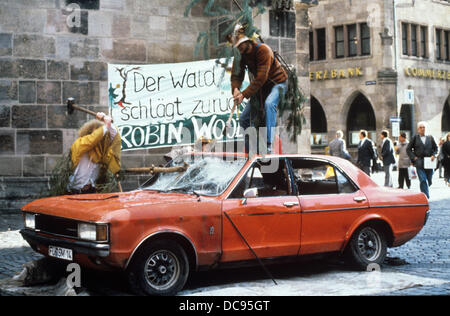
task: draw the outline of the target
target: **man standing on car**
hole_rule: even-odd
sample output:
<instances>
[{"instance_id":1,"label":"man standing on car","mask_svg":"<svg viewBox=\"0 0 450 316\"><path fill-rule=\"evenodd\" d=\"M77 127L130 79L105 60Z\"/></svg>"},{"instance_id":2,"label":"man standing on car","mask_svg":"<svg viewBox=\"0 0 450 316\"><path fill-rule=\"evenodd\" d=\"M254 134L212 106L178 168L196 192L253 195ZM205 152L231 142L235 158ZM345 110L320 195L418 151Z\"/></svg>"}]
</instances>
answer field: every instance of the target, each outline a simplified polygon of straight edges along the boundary
<instances>
[{"instance_id":1,"label":"man standing on car","mask_svg":"<svg viewBox=\"0 0 450 316\"><path fill-rule=\"evenodd\" d=\"M392 142L389 138L389 133L387 130L383 130L380 134L380 135L382 139L382 143L381 158L383 162L383 167L385 174L385 181L384 186L391 187L393 186L392 175L393 166L395 163L394 150Z\"/></svg>"},{"instance_id":2,"label":"man standing on car","mask_svg":"<svg viewBox=\"0 0 450 316\"><path fill-rule=\"evenodd\" d=\"M368 132L365 130L361 130L359 136L360 137L360 141L358 145L358 154L357 163L360 168L368 175L370 176L370 172L371 162L374 158L375 157L375 153L373 148L373 144L371 140L367 138Z\"/></svg>"},{"instance_id":3,"label":"man standing on car","mask_svg":"<svg viewBox=\"0 0 450 316\"><path fill-rule=\"evenodd\" d=\"M276 58L274 53L268 45L262 43L258 43L245 36L244 27L238 24L229 40L233 46L239 50L240 56L239 64L233 65L231 77L231 82L233 97L237 104L241 104L244 98L248 99L252 97L257 98L259 106L258 111L264 112L265 116L265 125L267 129L267 149L268 153L272 153L272 146L277 116L277 107L281 98L281 94L285 94L287 90L287 73ZM248 102L239 120L240 125L245 131L251 124L251 107L250 102ZM240 90L244 79L246 68L253 77L249 86L243 91ZM248 153L248 140L246 143L246 150Z\"/></svg>"},{"instance_id":4,"label":"man standing on car","mask_svg":"<svg viewBox=\"0 0 450 316\"><path fill-rule=\"evenodd\" d=\"M424 158L427 157L431 157L431 161L435 161L438 148L436 143L434 139L431 135L427 136L426 133L426 122L420 122L417 124L418 130L418 134L414 135L407 147L407 152L409 157L414 164L416 168L420 183L420 189L429 199L429 188L432 184L433 169L425 169Z\"/></svg>"}]
</instances>

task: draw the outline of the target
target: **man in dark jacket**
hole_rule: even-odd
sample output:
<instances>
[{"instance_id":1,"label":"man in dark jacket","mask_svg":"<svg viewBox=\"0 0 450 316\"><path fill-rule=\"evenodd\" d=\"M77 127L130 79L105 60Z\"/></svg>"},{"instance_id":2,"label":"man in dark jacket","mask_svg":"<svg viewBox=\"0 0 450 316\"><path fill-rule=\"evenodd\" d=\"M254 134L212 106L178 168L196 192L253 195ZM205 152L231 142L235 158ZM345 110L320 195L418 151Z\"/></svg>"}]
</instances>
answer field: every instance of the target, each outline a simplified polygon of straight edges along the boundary
<instances>
[{"instance_id":1,"label":"man in dark jacket","mask_svg":"<svg viewBox=\"0 0 450 316\"><path fill-rule=\"evenodd\" d=\"M418 128L418 134L414 135L409 144L407 148L407 153L411 160L414 164L416 168L420 183L420 189L429 199L429 188L432 184L433 169L425 169L424 158L427 157L431 157L431 161L434 161L436 158L438 148L436 143L434 139L431 135L426 136L426 126L425 122L420 122L417 124Z\"/></svg>"},{"instance_id":2,"label":"man in dark jacket","mask_svg":"<svg viewBox=\"0 0 450 316\"><path fill-rule=\"evenodd\" d=\"M359 138L360 136L360 141L358 145L358 154L357 163L360 168L368 175L370 176L370 172L371 162L374 158L376 156L373 148L373 144L371 140L367 138L368 132L365 130L361 130L360 133Z\"/></svg>"},{"instance_id":3,"label":"man in dark jacket","mask_svg":"<svg viewBox=\"0 0 450 316\"><path fill-rule=\"evenodd\" d=\"M382 143L381 158L383 162L383 167L385 174L385 181L384 186L391 187L393 186L392 175L392 173L393 167L395 163L394 150L392 142L389 138L389 133L387 130L383 130L380 134L380 135L382 139Z\"/></svg>"}]
</instances>

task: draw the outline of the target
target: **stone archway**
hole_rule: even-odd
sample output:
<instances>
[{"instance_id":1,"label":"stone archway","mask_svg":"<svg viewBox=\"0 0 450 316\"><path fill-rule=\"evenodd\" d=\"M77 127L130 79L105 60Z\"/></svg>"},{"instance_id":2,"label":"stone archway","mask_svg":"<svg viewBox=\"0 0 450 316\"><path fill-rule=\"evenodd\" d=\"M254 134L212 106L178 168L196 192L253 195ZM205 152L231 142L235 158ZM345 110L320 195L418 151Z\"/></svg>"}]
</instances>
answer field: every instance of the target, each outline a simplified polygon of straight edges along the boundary
<instances>
[{"instance_id":1,"label":"stone archway","mask_svg":"<svg viewBox=\"0 0 450 316\"><path fill-rule=\"evenodd\" d=\"M450 132L450 94L449 96L445 102L444 105L442 113L441 124L441 131L443 136L449 132Z\"/></svg>"},{"instance_id":2,"label":"stone archway","mask_svg":"<svg viewBox=\"0 0 450 316\"><path fill-rule=\"evenodd\" d=\"M359 141L359 131L362 129L367 130L369 133L368 137L375 141L376 139L376 118L374 110L372 105L365 95L359 92L354 97L350 104L347 114L346 126L347 128L347 142L349 146L356 146Z\"/></svg>"},{"instance_id":3,"label":"stone archway","mask_svg":"<svg viewBox=\"0 0 450 316\"><path fill-rule=\"evenodd\" d=\"M311 121L311 146L326 146L328 143L328 137L327 132L328 132L326 115L320 102L313 96L311 96L310 123Z\"/></svg>"}]
</instances>

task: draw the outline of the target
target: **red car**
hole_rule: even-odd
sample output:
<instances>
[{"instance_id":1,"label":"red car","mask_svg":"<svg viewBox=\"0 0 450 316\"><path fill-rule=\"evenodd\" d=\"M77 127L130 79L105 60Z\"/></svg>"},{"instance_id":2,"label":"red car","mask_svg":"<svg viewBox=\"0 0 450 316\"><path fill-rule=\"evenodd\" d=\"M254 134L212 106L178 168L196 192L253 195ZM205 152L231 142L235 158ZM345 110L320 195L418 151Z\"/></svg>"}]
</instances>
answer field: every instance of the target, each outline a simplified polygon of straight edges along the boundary
<instances>
[{"instance_id":1,"label":"red car","mask_svg":"<svg viewBox=\"0 0 450 316\"><path fill-rule=\"evenodd\" d=\"M21 233L33 249L47 256L76 262L85 267L106 270L125 270L132 286L139 293L154 295L173 295L182 289L191 271L202 268L211 268L258 259L291 258L312 254L335 253L344 254L356 268L365 269L370 264L383 262L388 247L400 246L414 237L426 223L429 207L425 194L378 186L363 172L348 161L331 156L277 155L248 157L238 154L193 154L172 162L171 166L188 164L187 171L160 174L151 178L138 190L124 193L73 195L47 198L34 201L23 207L25 226Z\"/></svg>"}]
</instances>

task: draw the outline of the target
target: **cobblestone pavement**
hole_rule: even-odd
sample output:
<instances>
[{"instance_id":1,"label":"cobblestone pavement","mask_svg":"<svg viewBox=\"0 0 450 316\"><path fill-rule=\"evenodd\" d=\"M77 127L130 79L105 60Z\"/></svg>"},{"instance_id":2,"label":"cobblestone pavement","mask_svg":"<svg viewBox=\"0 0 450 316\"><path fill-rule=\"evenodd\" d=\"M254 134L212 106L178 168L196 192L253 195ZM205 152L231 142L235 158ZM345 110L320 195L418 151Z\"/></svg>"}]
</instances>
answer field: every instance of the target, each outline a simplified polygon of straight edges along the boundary
<instances>
[{"instance_id":1,"label":"cobblestone pavement","mask_svg":"<svg viewBox=\"0 0 450 316\"><path fill-rule=\"evenodd\" d=\"M430 202L431 214L427 224L415 238L402 246L388 250L388 262L382 266L382 271L395 271L406 274L449 281L436 286L417 286L391 292L383 292L378 295L450 295L450 230L448 226L450 222L450 188L445 186L442 179L435 173L433 185L430 190L431 197ZM0 214L0 280L9 278L21 271L24 263L41 258L40 254L35 253L22 238L19 232L23 225L21 215L18 213ZM97 290L104 295L113 295L130 294L116 289L107 282L102 290L97 286ZM382 184L384 180L384 173L378 173L372 176L377 183ZM414 180L411 190L419 192L418 180ZM204 286L204 281L194 281L191 287Z\"/></svg>"}]
</instances>

